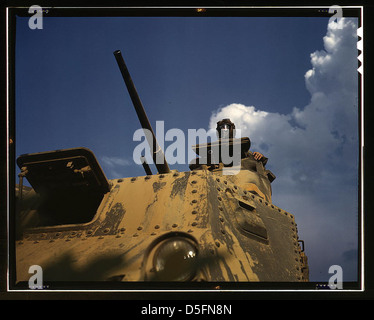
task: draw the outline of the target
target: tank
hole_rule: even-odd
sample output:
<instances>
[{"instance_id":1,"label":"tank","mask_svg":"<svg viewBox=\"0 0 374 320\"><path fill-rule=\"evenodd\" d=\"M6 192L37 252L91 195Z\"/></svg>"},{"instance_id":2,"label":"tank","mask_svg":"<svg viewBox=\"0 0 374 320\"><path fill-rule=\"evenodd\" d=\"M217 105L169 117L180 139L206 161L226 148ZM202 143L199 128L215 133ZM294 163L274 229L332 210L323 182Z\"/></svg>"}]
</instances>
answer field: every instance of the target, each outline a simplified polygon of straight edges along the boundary
<instances>
[{"instance_id":1,"label":"tank","mask_svg":"<svg viewBox=\"0 0 374 320\"><path fill-rule=\"evenodd\" d=\"M250 149L251 143L249 138L219 137L218 141L192 146L199 159L189 164L190 170L185 172L170 169L159 146L122 56L118 49L114 54L142 127L152 133L148 140L152 145L154 159L164 159L155 163L158 172L153 174L144 159L143 164L146 175L108 180L92 151L86 148L76 148L20 155L17 159L17 165L21 170L16 188L16 211L15 268L14 281L16 285L29 287L35 266L42 271L43 286L52 287L59 283L95 282L118 286L138 283L171 282L197 282L205 287L211 284L239 282L308 282L308 264L303 241L299 239L294 215L272 204L271 184L276 176L266 168L267 157L262 157L260 161ZM227 174L233 164L224 164L220 155L222 147L232 148L240 146L239 173ZM31 187L23 186L23 179L27 179ZM222 123L230 125L230 119L224 119Z\"/></svg>"}]
</instances>

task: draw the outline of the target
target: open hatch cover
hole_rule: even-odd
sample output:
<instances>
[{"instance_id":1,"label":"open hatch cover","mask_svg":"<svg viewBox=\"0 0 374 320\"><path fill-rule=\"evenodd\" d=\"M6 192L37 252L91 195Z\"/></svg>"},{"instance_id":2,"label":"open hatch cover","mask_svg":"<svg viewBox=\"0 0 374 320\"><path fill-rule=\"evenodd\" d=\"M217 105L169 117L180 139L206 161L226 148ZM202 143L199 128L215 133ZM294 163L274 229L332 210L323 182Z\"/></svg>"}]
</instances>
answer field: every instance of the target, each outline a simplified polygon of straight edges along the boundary
<instances>
[{"instance_id":1,"label":"open hatch cover","mask_svg":"<svg viewBox=\"0 0 374 320\"><path fill-rule=\"evenodd\" d=\"M59 191L63 191L69 189L78 191L84 189L94 190L103 194L109 191L109 183L104 173L92 151L86 148L75 148L22 155L18 157L17 164L31 185L37 193L42 194Z\"/></svg>"}]
</instances>

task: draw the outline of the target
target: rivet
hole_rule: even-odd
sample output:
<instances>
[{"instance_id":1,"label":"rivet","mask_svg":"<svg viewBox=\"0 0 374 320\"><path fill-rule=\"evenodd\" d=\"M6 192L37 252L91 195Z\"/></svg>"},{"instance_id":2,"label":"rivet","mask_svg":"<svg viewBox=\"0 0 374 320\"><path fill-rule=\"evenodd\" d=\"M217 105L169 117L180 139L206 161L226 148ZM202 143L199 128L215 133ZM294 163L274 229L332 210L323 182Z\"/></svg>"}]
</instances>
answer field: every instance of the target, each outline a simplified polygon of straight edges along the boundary
<instances>
[{"instance_id":1,"label":"rivet","mask_svg":"<svg viewBox=\"0 0 374 320\"><path fill-rule=\"evenodd\" d=\"M117 233L116 238L120 238L121 236L118 234Z\"/></svg>"},{"instance_id":2,"label":"rivet","mask_svg":"<svg viewBox=\"0 0 374 320\"><path fill-rule=\"evenodd\" d=\"M237 189L238 188L235 184L234 187L234 189Z\"/></svg>"},{"instance_id":3,"label":"rivet","mask_svg":"<svg viewBox=\"0 0 374 320\"><path fill-rule=\"evenodd\" d=\"M228 185L227 184L227 181L225 179L224 184Z\"/></svg>"},{"instance_id":4,"label":"rivet","mask_svg":"<svg viewBox=\"0 0 374 320\"><path fill-rule=\"evenodd\" d=\"M153 228L158 229L161 227L159 225L154 225L156 226Z\"/></svg>"},{"instance_id":5,"label":"rivet","mask_svg":"<svg viewBox=\"0 0 374 320\"><path fill-rule=\"evenodd\" d=\"M160 177L158 178L164 178L164 175L162 174L158 176Z\"/></svg>"},{"instance_id":6,"label":"rivet","mask_svg":"<svg viewBox=\"0 0 374 320\"><path fill-rule=\"evenodd\" d=\"M220 207L218 207L220 211L223 211L223 208L219 206Z\"/></svg>"},{"instance_id":7,"label":"rivet","mask_svg":"<svg viewBox=\"0 0 374 320\"><path fill-rule=\"evenodd\" d=\"M196 171L192 171L191 174L194 175L198 173Z\"/></svg>"},{"instance_id":8,"label":"rivet","mask_svg":"<svg viewBox=\"0 0 374 320\"><path fill-rule=\"evenodd\" d=\"M179 172L178 174L177 172L172 175L175 177L179 176Z\"/></svg>"},{"instance_id":9,"label":"rivet","mask_svg":"<svg viewBox=\"0 0 374 320\"><path fill-rule=\"evenodd\" d=\"M224 234L227 232L223 229L221 229L221 233Z\"/></svg>"},{"instance_id":10,"label":"rivet","mask_svg":"<svg viewBox=\"0 0 374 320\"><path fill-rule=\"evenodd\" d=\"M152 236L157 234L154 232L151 233Z\"/></svg>"},{"instance_id":11,"label":"rivet","mask_svg":"<svg viewBox=\"0 0 374 320\"><path fill-rule=\"evenodd\" d=\"M218 178L215 179L217 180L215 181L220 182L220 179Z\"/></svg>"},{"instance_id":12,"label":"rivet","mask_svg":"<svg viewBox=\"0 0 374 320\"><path fill-rule=\"evenodd\" d=\"M190 182L193 184L196 184L197 182L198 181L194 180Z\"/></svg>"},{"instance_id":13,"label":"rivet","mask_svg":"<svg viewBox=\"0 0 374 320\"><path fill-rule=\"evenodd\" d=\"M142 227L140 225L137 229L138 231L142 230Z\"/></svg>"},{"instance_id":14,"label":"rivet","mask_svg":"<svg viewBox=\"0 0 374 320\"><path fill-rule=\"evenodd\" d=\"M225 222L224 221L223 217L219 217L219 219L221 222Z\"/></svg>"},{"instance_id":15,"label":"rivet","mask_svg":"<svg viewBox=\"0 0 374 320\"><path fill-rule=\"evenodd\" d=\"M173 224L172 227L174 228L178 226L177 224Z\"/></svg>"},{"instance_id":16,"label":"rivet","mask_svg":"<svg viewBox=\"0 0 374 320\"><path fill-rule=\"evenodd\" d=\"M197 203L197 200L192 200L191 202L193 203Z\"/></svg>"},{"instance_id":17,"label":"rivet","mask_svg":"<svg viewBox=\"0 0 374 320\"><path fill-rule=\"evenodd\" d=\"M193 209L192 214L197 214L197 212L198 211L194 210Z\"/></svg>"},{"instance_id":18,"label":"rivet","mask_svg":"<svg viewBox=\"0 0 374 320\"><path fill-rule=\"evenodd\" d=\"M54 235L56 236L60 236L61 234L62 233L58 232Z\"/></svg>"},{"instance_id":19,"label":"rivet","mask_svg":"<svg viewBox=\"0 0 374 320\"><path fill-rule=\"evenodd\" d=\"M36 244L40 242L39 241L35 241L32 243Z\"/></svg>"},{"instance_id":20,"label":"rivet","mask_svg":"<svg viewBox=\"0 0 374 320\"><path fill-rule=\"evenodd\" d=\"M191 233L194 231L190 229L186 232Z\"/></svg>"},{"instance_id":21,"label":"rivet","mask_svg":"<svg viewBox=\"0 0 374 320\"><path fill-rule=\"evenodd\" d=\"M192 225L192 226L196 226L197 224L197 222L193 222Z\"/></svg>"},{"instance_id":22,"label":"rivet","mask_svg":"<svg viewBox=\"0 0 374 320\"><path fill-rule=\"evenodd\" d=\"M105 239L103 238L105 237L102 236L98 237L98 239Z\"/></svg>"},{"instance_id":23,"label":"rivet","mask_svg":"<svg viewBox=\"0 0 374 320\"><path fill-rule=\"evenodd\" d=\"M221 201L223 199L220 197L218 197L218 200Z\"/></svg>"},{"instance_id":24,"label":"rivet","mask_svg":"<svg viewBox=\"0 0 374 320\"><path fill-rule=\"evenodd\" d=\"M111 230L109 228L105 228L103 231L105 233L107 233Z\"/></svg>"},{"instance_id":25,"label":"rivet","mask_svg":"<svg viewBox=\"0 0 374 320\"><path fill-rule=\"evenodd\" d=\"M145 175L145 180L148 180L152 178L150 177L152 176L148 175L146 177Z\"/></svg>"},{"instance_id":26,"label":"rivet","mask_svg":"<svg viewBox=\"0 0 374 320\"><path fill-rule=\"evenodd\" d=\"M134 236L132 237L137 237L139 235L136 233L132 235Z\"/></svg>"},{"instance_id":27,"label":"rivet","mask_svg":"<svg viewBox=\"0 0 374 320\"><path fill-rule=\"evenodd\" d=\"M245 190L242 192L245 194L247 194L247 191Z\"/></svg>"},{"instance_id":28,"label":"rivet","mask_svg":"<svg viewBox=\"0 0 374 320\"><path fill-rule=\"evenodd\" d=\"M220 244L217 240L215 243L217 247L220 247Z\"/></svg>"},{"instance_id":29,"label":"rivet","mask_svg":"<svg viewBox=\"0 0 374 320\"><path fill-rule=\"evenodd\" d=\"M193 192L191 193L197 193L197 190L195 189L191 191Z\"/></svg>"},{"instance_id":30,"label":"rivet","mask_svg":"<svg viewBox=\"0 0 374 320\"><path fill-rule=\"evenodd\" d=\"M221 191L221 188L217 187L217 190L220 191Z\"/></svg>"},{"instance_id":31,"label":"rivet","mask_svg":"<svg viewBox=\"0 0 374 320\"><path fill-rule=\"evenodd\" d=\"M123 226L120 230L122 232L124 232L126 230Z\"/></svg>"},{"instance_id":32,"label":"rivet","mask_svg":"<svg viewBox=\"0 0 374 320\"><path fill-rule=\"evenodd\" d=\"M136 180L138 178L134 177L132 178L131 179L132 182Z\"/></svg>"},{"instance_id":33,"label":"rivet","mask_svg":"<svg viewBox=\"0 0 374 320\"><path fill-rule=\"evenodd\" d=\"M72 241L68 238L64 240L67 242Z\"/></svg>"},{"instance_id":34,"label":"rivet","mask_svg":"<svg viewBox=\"0 0 374 320\"><path fill-rule=\"evenodd\" d=\"M117 182L119 183L123 181L123 179L118 179Z\"/></svg>"}]
</instances>

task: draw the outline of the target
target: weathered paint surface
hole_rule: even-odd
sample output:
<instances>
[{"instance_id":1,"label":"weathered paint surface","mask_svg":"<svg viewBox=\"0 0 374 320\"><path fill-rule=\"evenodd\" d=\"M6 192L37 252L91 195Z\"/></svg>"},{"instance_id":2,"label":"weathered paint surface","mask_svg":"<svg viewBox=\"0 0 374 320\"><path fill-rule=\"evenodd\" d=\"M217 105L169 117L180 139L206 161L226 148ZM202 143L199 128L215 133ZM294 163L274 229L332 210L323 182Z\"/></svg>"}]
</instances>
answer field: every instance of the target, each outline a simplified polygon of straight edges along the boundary
<instances>
[{"instance_id":1,"label":"weathered paint surface","mask_svg":"<svg viewBox=\"0 0 374 320\"><path fill-rule=\"evenodd\" d=\"M152 279L151 261L154 249L162 239L169 237L185 237L195 242L201 263L194 280L217 281L305 281L306 275L303 271L302 256L298 242L297 229L293 216L273 205L267 197L263 198L248 191L245 184L235 184L227 177L203 170L188 172L172 172L167 174L112 180L110 192L106 193L92 221L82 224L35 228L26 230L21 238L16 243L16 265L17 281L27 281L31 275L27 272L31 265L39 265L43 268L45 281L96 280L141 281Z\"/></svg>"}]
</instances>

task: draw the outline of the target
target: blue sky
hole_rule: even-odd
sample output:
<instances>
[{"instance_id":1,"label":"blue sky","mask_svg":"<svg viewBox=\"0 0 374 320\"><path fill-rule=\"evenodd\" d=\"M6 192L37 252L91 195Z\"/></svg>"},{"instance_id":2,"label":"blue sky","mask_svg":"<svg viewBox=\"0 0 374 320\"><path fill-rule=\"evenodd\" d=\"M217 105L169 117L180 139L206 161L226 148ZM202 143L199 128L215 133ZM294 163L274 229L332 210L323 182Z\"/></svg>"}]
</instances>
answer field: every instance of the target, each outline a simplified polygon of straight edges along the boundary
<instances>
[{"instance_id":1,"label":"blue sky","mask_svg":"<svg viewBox=\"0 0 374 320\"><path fill-rule=\"evenodd\" d=\"M19 106L17 110L17 134L24 134L17 144L17 152L32 152L36 149L40 150L83 145L92 148L97 156L118 157L131 160L133 147L132 134L139 124L112 53L116 49L121 50L152 125L158 120L165 120L165 129L208 128L208 120L214 110L230 103L250 103L270 111L282 110L295 106L307 104L309 96L302 79L305 71L310 65L309 53L322 46L321 36L326 30L326 18L294 18L290 19L274 18L234 18L44 18L42 31L28 29L28 18L18 18L17 23L17 102ZM124 177L143 173L142 168L118 172ZM35 126L35 118L43 124Z\"/></svg>"},{"instance_id":2,"label":"blue sky","mask_svg":"<svg viewBox=\"0 0 374 320\"><path fill-rule=\"evenodd\" d=\"M31 30L28 26L28 18L18 16L16 40L16 157L21 154L84 146L94 151L108 179L144 175L143 167L133 164L132 153L138 143L132 140L134 131L140 127L112 51L121 50L152 125L158 120L165 120L165 129L178 128L187 133L188 129L210 129L221 116L231 117L251 139L254 147L269 157L268 167L278 176L273 183L273 203L295 214L301 238L305 240L311 271L311 281L325 281L329 278L328 267L334 264L342 265L347 280L355 280L357 245L357 186L358 146L357 108L354 104L357 87L357 77L355 61L355 21L345 23L342 29L328 29L329 18L213 18L185 17L143 18L139 17L107 18L44 18L42 30ZM174 165L171 169L188 170L188 165Z\"/></svg>"}]
</instances>

